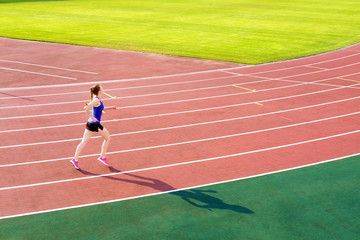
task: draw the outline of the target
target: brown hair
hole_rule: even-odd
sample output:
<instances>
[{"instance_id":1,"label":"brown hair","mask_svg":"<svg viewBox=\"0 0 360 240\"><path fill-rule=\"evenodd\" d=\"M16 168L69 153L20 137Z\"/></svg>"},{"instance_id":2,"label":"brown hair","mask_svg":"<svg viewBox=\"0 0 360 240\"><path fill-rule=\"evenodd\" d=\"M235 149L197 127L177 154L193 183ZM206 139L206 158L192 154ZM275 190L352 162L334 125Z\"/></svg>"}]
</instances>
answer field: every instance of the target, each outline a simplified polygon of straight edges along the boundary
<instances>
[{"instance_id":1,"label":"brown hair","mask_svg":"<svg viewBox=\"0 0 360 240\"><path fill-rule=\"evenodd\" d=\"M93 96L96 95L96 97L101 89L99 84L95 85L90 88L91 97L91 101L93 100Z\"/></svg>"}]
</instances>

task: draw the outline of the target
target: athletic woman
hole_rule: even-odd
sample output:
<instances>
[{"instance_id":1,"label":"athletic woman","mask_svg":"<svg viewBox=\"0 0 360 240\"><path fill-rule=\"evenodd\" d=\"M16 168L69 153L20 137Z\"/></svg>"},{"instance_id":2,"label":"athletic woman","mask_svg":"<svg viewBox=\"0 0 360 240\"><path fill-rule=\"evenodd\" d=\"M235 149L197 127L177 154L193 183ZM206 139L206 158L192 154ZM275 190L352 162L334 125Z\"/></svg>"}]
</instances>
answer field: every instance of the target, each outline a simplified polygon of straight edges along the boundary
<instances>
[{"instance_id":1,"label":"athletic woman","mask_svg":"<svg viewBox=\"0 0 360 240\"><path fill-rule=\"evenodd\" d=\"M84 134L82 140L76 149L75 153L74 158L70 161L76 169L79 169L78 158L80 153L91 137L94 132L98 132L104 139L101 150L101 153L98 159L100 162L108 166L109 164L107 160L105 155L111 138L109 131L100 124L102 115L104 108L104 106L100 98L102 94L102 87L98 84L90 88L91 98L91 102L84 107L85 111L89 117Z\"/></svg>"}]
</instances>

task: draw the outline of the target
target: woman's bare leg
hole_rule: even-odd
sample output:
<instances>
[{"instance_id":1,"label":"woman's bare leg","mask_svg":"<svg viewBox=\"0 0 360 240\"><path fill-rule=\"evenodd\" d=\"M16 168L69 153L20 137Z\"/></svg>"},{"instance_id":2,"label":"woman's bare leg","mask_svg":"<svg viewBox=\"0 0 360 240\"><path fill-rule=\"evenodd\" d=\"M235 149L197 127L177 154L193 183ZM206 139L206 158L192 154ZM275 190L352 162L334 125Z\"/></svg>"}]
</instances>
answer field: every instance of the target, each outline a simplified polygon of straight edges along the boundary
<instances>
[{"instance_id":1,"label":"woman's bare leg","mask_svg":"<svg viewBox=\"0 0 360 240\"><path fill-rule=\"evenodd\" d=\"M108 147L110 142L111 138L109 131L105 128L102 129L104 130L99 129L99 134L104 138L104 142L103 142L101 150L101 154L100 157L105 158L107 150Z\"/></svg>"},{"instance_id":2,"label":"woman's bare leg","mask_svg":"<svg viewBox=\"0 0 360 240\"><path fill-rule=\"evenodd\" d=\"M91 138L92 134L92 132L86 129L85 130L82 140L79 145L78 145L76 150L75 152L74 159L77 160L78 160L78 158L82 150L87 143L90 138Z\"/></svg>"}]
</instances>

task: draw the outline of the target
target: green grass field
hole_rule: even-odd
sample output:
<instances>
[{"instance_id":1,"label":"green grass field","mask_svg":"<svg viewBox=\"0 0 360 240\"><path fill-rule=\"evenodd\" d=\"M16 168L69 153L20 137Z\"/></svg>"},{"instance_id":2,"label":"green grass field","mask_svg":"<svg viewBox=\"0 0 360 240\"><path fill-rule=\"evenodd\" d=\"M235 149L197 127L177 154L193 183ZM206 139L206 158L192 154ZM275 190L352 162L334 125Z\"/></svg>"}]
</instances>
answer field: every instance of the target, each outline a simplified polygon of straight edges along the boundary
<instances>
[{"instance_id":1,"label":"green grass field","mask_svg":"<svg viewBox=\"0 0 360 240\"><path fill-rule=\"evenodd\" d=\"M0 0L0 36L7 37L111 48L147 52L229 61L252 64L295 58L327 51L343 47L360 41L360 1L354 0L295 0L291 1L285 0L270 1L266 0L140 0L133 1L121 0Z\"/></svg>"},{"instance_id":2,"label":"green grass field","mask_svg":"<svg viewBox=\"0 0 360 240\"><path fill-rule=\"evenodd\" d=\"M144 240L151 239L202 240L217 239L235 240L239 239L284 240L324 239L329 240L355 240L360 236L360 186L359 182L360 170L360 155L351 158L296 170L239 181L132 200L56 212L2 220L0 222L0 239L4 240L13 239L34 239L38 240L77 239L95 240L118 239L139 239Z\"/></svg>"}]
</instances>

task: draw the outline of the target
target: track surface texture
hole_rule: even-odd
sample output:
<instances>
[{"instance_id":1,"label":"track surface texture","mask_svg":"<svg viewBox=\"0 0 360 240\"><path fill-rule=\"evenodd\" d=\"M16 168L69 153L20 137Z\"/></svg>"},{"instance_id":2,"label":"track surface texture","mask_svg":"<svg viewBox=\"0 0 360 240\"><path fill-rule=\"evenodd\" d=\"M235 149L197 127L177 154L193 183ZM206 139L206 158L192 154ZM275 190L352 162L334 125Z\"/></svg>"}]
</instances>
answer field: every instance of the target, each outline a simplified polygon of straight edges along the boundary
<instances>
[{"instance_id":1,"label":"track surface texture","mask_svg":"<svg viewBox=\"0 0 360 240\"><path fill-rule=\"evenodd\" d=\"M0 38L0 69L1 75L0 106L0 153L2 157L0 161L0 197L3 203L0 209L0 219L24 215L123 200L267 174L338 159L359 154L360 120L360 44L327 53L299 59L251 66L232 63L147 54L114 50ZM83 134L87 117L83 109L84 101L89 101L89 89L95 83L100 83L105 91L117 98L103 97L104 106L116 106L116 110L107 110L102 119L102 123L110 132L112 137L107 157L111 167L106 167L96 160L99 155L102 139L95 134L81 154L79 160L80 170L75 170L70 162Z\"/></svg>"}]
</instances>

